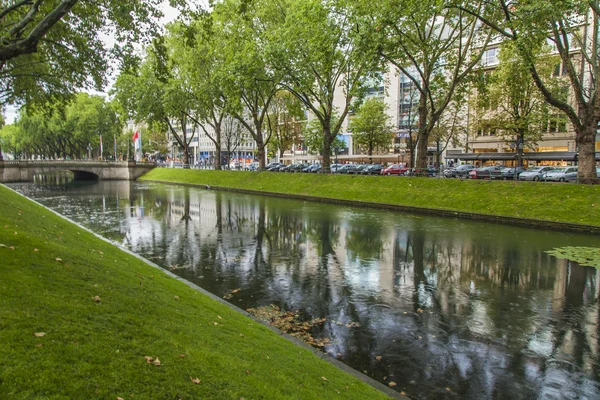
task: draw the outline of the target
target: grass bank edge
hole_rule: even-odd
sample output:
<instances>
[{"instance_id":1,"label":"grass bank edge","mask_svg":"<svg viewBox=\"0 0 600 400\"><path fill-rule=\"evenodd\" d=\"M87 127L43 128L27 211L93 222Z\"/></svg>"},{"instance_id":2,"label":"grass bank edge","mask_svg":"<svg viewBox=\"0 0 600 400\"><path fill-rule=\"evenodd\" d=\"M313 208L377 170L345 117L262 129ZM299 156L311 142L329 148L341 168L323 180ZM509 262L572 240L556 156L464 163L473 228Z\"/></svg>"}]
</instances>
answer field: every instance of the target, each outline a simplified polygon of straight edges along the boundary
<instances>
[{"instance_id":1,"label":"grass bank edge","mask_svg":"<svg viewBox=\"0 0 600 400\"><path fill-rule=\"evenodd\" d=\"M336 398L389 398L384 394L319 358L308 350L294 345L263 326L178 281L0 185L0 255L3 261L0 269L0 339L4 350L0 354L0 398L158 398L173 396L180 398L299 398L318 399L328 396ZM159 357L161 365L148 364L143 356Z\"/></svg>"},{"instance_id":2,"label":"grass bank edge","mask_svg":"<svg viewBox=\"0 0 600 400\"><path fill-rule=\"evenodd\" d=\"M153 169L139 180L156 181L196 185L208 185L265 192L369 203L375 203L474 214L596 227L600 227L600 185L552 184L548 183L472 180L393 177L359 176L257 172L166 169Z\"/></svg>"}]
</instances>

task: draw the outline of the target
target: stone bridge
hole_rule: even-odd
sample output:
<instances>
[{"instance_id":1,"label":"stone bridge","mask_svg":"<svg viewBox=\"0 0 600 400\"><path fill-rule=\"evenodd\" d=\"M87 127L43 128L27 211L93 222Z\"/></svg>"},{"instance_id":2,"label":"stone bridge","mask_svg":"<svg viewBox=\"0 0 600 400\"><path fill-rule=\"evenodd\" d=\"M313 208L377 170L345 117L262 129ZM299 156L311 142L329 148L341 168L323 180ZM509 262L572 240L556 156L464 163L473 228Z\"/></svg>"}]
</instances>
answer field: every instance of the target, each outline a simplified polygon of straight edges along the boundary
<instances>
[{"instance_id":1,"label":"stone bridge","mask_svg":"<svg viewBox=\"0 0 600 400\"><path fill-rule=\"evenodd\" d=\"M75 180L135 180L155 167L155 163L149 163L130 161L119 161L115 162L109 161L44 161L18 160L16 161L0 161L0 183L19 182L34 181L34 176L61 171L69 171L73 172Z\"/></svg>"}]
</instances>

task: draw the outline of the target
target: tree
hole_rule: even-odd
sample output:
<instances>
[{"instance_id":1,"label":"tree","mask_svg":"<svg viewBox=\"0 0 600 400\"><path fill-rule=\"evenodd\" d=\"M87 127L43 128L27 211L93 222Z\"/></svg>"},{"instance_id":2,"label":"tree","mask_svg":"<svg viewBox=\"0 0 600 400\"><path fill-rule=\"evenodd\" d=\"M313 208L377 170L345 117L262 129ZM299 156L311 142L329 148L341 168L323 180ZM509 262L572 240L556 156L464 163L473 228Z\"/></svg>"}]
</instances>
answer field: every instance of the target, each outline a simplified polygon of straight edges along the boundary
<instances>
[{"instance_id":1,"label":"tree","mask_svg":"<svg viewBox=\"0 0 600 400\"><path fill-rule=\"evenodd\" d=\"M72 0L21 0L4 2L0 7L0 104L10 103L47 105L58 99L63 100L82 88L102 89L110 74L112 61L118 59L125 65L132 61L133 43L147 38L156 31L156 24L161 15L160 8L161 0L138 1L134 0L109 0L96 2ZM106 36L114 37L114 44L106 44ZM184 0L177 0L170 3L182 5Z\"/></svg>"},{"instance_id":2,"label":"tree","mask_svg":"<svg viewBox=\"0 0 600 400\"><path fill-rule=\"evenodd\" d=\"M122 130L122 124L113 106L100 96L93 96L86 93L78 93L73 101L65 107L55 104L53 108L48 107L43 111L27 110L23 109L15 124L6 128L6 145L15 156L25 158L36 157L53 159L69 157L73 159L82 158L88 154L88 148L93 148L95 156L100 156L100 137L104 137L106 154L112 154L110 145Z\"/></svg>"},{"instance_id":3,"label":"tree","mask_svg":"<svg viewBox=\"0 0 600 400\"><path fill-rule=\"evenodd\" d=\"M389 63L410 79L418 92L418 111L416 168L423 168L427 167L427 152L431 134L444 114L446 108L452 100L459 85L467 79L470 73L477 65L491 37L491 29L484 26L474 17L467 12L460 9L447 7L448 2L443 0L402 1L390 0L376 2L363 0L356 2L356 8L361 15L365 30L375 32L376 36L372 39L377 45L379 53ZM473 7L483 13L488 13L486 2L479 0Z\"/></svg>"},{"instance_id":4,"label":"tree","mask_svg":"<svg viewBox=\"0 0 600 400\"><path fill-rule=\"evenodd\" d=\"M465 4L460 8L474 16L491 28L505 40L512 41L515 49L526 65L536 86L549 104L565 114L573 126L578 153L579 170L579 180L585 184L597 179L595 164L595 138L600 120L600 96L599 92L600 68L600 0L576 0L548 2L541 0L523 0L516 2L509 0L499 0L496 7L502 16L502 20L494 20ZM553 87L553 78L537 67L538 61L556 53L560 58L559 72L563 70L569 85L568 97L564 97L564 89ZM541 51L548 43L552 48L545 52Z\"/></svg>"},{"instance_id":5,"label":"tree","mask_svg":"<svg viewBox=\"0 0 600 400\"><path fill-rule=\"evenodd\" d=\"M243 128L238 120L229 115L225 117L223 122L222 133L227 154L227 161L231 160L233 154L244 141L243 134Z\"/></svg>"},{"instance_id":6,"label":"tree","mask_svg":"<svg viewBox=\"0 0 600 400\"><path fill-rule=\"evenodd\" d=\"M188 84L195 103L195 112L188 116L198 125L215 146L215 169L221 169L222 137L223 124L229 109L229 103L226 96L224 77L228 73L225 69L225 49L222 32L214 22L214 13L203 12L195 14L193 19L187 24L179 22L169 26L168 44L173 62L177 65L179 72Z\"/></svg>"},{"instance_id":7,"label":"tree","mask_svg":"<svg viewBox=\"0 0 600 400\"><path fill-rule=\"evenodd\" d=\"M261 15L263 3L259 1L235 0L225 0L224 2L215 4L214 13L215 29L220 30L223 40L221 44L224 51L224 64L221 75L223 87L230 105L228 110L246 129L251 135L256 143L260 169L264 169L266 158L266 148L271 138L270 133L266 128L269 106L278 89L278 80L270 63L265 57L264 46L258 35L264 22L264 15Z\"/></svg>"},{"instance_id":8,"label":"tree","mask_svg":"<svg viewBox=\"0 0 600 400\"><path fill-rule=\"evenodd\" d=\"M148 49L145 60L138 71L128 70L123 72L118 76L112 91L116 99L127 113L127 117L132 119L136 122L144 122L148 124L155 124L171 135L183 150L183 164L189 164L190 160L189 146L197 132L198 126L196 122L191 121L190 115L195 109L194 97L190 90L190 86L187 81L178 74L179 70L173 67L163 36L155 39L153 47ZM175 129L176 124L180 130Z\"/></svg>"},{"instance_id":9,"label":"tree","mask_svg":"<svg viewBox=\"0 0 600 400\"><path fill-rule=\"evenodd\" d=\"M288 91L282 90L276 94L271 104L268 116L269 123L268 127L271 134L271 140L270 142L271 148L279 152L279 157L283 157L285 151L291 149L292 145L301 143L302 128L304 117L304 110L299 100Z\"/></svg>"},{"instance_id":10,"label":"tree","mask_svg":"<svg viewBox=\"0 0 600 400\"><path fill-rule=\"evenodd\" d=\"M506 42L501 46L498 67L490 73L480 75L477 93L476 107L484 117L475 122L481 128L484 124L486 129L494 129L497 135L501 137L515 149L517 154L517 165L521 166L523 148L533 144L542 137L550 117L547 103L532 78L528 67L518 55L514 47L514 43ZM546 76L550 77L558 60L554 57L539 58L535 68ZM554 79L552 86L557 93L563 85L563 79Z\"/></svg>"},{"instance_id":11,"label":"tree","mask_svg":"<svg viewBox=\"0 0 600 400\"><path fill-rule=\"evenodd\" d=\"M281 85L295 95L314 116L320 125L323 138L321 151L323 158L322 171L329 172L332 145L342 127L352 101L364 93L366 81L365 77L379 69L379 60L371 43L361 40L361 33L351 15L351 10L346 1L335 1L308 0L304 1L280 1L270 8L272 25L265 32L268 53L273 66L282 74ZM342 100L335 104L333 100L338 98Z\"/></svg>"},{"instance_id":12,"label":"tree","mask_svg":"<svg viewBox=\"0 0 600 400\"><path fill-rule=\"evenodd\" d=\"M322 155L324 147L324 140L323 129L320 121L315 118L306 124L305 128L303 131L304 141L304 145L309 153ZM328 150L330 154L337 151L336 149L343 149L346 147L345 142L338 137L336 137L330 144Z\"/></svg>"},{"instance_id":13,"label":"tree","mask_svg":"<svg viewBox=\"0 0 600 400\"><path fill-rule=\"evenodd\" d=\"M390 147L392 140L391 132L392 128L389 123L389 117L386 111L386 106L382 100L372 98L366 100L358 109L356 114L349 124L349 129L352 133L353 140L357 145L366 147L370 162L372 163L372 156L374 148L382 148L387 150Z\"/></svg>"}]
</instances>

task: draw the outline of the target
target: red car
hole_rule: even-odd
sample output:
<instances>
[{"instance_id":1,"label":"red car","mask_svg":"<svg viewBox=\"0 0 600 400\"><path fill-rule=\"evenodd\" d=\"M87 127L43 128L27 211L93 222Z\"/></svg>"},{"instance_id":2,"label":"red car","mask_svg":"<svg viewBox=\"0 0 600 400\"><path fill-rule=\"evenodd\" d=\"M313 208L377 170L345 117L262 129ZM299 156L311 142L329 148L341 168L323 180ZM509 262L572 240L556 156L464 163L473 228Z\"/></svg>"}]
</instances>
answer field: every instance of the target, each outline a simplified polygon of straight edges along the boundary
<instances>
[{"instance_id":1,"label":"red car","mask_svg":"<svg viewBox=\"0 0 600 400\"><path fill-rule=\"evenodd\" d=\"M407 171L408 169L406 165L400 164L394 164L390 166L381 170L381 175L388 175L386 176L395 175L404 175Z\"/></svg>"}]
</instances>

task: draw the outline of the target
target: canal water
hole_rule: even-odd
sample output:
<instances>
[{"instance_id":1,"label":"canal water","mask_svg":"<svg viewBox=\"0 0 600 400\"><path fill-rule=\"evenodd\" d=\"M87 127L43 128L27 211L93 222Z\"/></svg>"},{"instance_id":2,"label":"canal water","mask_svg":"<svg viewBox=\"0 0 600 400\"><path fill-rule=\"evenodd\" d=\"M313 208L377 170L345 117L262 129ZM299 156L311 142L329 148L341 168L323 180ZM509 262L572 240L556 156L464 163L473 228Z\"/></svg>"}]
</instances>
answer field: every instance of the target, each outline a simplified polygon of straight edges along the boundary
<instances>
[{"instance_id":1,"label":"canal water","mask_svg":"<svg viewBox=\"0 0 600 400\"><path fill-rule=\"evenodd\" d=\"M598 270L551 257L544 252L560 246L600 246L599 236L530 229L486 223L332 205L148 183L112 182L85 183L43 180L38 184L16 184L11 187L211 292L244 309L265 307L269 310L291 311L302 321L318 320L308 333L333 357L385 384L395 383L394 389L416 399L600 399L599 282Z\"/></svg>"}]
</instances>

